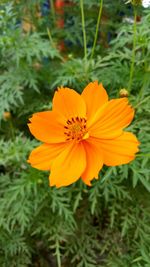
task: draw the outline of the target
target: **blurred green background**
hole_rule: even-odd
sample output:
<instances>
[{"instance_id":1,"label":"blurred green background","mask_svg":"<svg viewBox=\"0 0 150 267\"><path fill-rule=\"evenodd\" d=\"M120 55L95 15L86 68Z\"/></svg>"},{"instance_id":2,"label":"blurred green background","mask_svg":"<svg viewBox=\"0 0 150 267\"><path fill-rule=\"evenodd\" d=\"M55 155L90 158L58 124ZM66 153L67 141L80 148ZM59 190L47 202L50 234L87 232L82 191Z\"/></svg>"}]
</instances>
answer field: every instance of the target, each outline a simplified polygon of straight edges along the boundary
<instances>
[{"instance_id":1,"label":"blurred green background","mask_svg":"<svg viewBox=\"0 0 150 267\"><path fill-rule=\"evenodd\" d=\"M1 0L0 7L0 267L125 267L150 267L150 122L150 7L144 8L141 1L123 1L73 0L67 1L25 0L7 1ZM54 92L58 86L67 86L81 92L88 82L97 80L103 84L111 98L122 97L121 89L126 88L128 92L128 97L136 112L135 119L128 129L136 134L141 143L139 153L134 161L127 165L116 167L104 167L100 174L100 179L92 181L92 188L88 187L79 181L69 187L57 189L48 187L48 173L34 169L28 165L26 161L31 150L39 144L30 134L27 126L28 118L37 111L49 110ZM82 35L85 28L86 38ZM96 23L100 17L100 24Z\"/></svg>"}]
</instances>

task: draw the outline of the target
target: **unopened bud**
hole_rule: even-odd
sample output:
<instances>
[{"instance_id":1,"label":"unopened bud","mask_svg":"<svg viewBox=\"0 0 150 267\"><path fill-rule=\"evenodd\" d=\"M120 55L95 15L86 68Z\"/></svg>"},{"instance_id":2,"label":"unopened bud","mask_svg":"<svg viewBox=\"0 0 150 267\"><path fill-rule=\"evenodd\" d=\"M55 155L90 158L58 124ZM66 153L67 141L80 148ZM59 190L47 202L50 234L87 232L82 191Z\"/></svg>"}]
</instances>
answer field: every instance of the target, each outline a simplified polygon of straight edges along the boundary
<instances>
[{"instance_id":1,"label":"unopened bud","mask_svg":"<svg viewBox=\"0 0 150 267\"><path fill-rule=\"evenodd\" d=\"M38 71L42 68L42 66L39 62L35 62L33 65L33 68Z\"/></svg>"},{"instance_id":2,"label":"unopened bud","mask_svg":"<svg viewBox=\"0 0 150 267\"><path fill-rule=\"evenodd\" d=\"M37 182L39 184L43 184L43 180L39 178Z\"/></svg>"},{"instance_id":3,"label":"unopened bud","mask_svg":"<svg viewBox=\"0 0 150 267\"><path fill-rule=\"evenodd\" d=\"M128 90L124 88L119 91L119 95L121 98L126 97L130 96L129 95L128 91L126 91Z\"/></svg>"},{"instance_id":4,"label":"unopened bud","mask_svg":"<svg viewBox=\"0 0 150 267\"><path fill-rule=\"evenodd\" d=\"M9 112L5 112L3 113L3 117L5 120L9 120L11 117L11 113Z\"/></svg>"}]
</instances>

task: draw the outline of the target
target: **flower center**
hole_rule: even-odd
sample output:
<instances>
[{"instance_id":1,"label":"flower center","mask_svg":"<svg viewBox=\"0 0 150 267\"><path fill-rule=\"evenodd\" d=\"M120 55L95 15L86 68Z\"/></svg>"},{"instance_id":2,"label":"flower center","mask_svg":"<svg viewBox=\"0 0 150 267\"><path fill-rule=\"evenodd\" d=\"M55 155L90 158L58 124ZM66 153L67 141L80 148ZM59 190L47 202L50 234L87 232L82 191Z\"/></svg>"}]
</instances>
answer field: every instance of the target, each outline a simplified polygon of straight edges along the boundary
<instances>
[{"instance_id":1,"label":"flower center","mask_svg":"<svg viewBox=\"0 0 150 267\"><path fill-rule=\"evenodd\" d=\"M66 135L66 140L68 141L73 140L82 141L80 140L88 138L88 133L86 127L86 119L84 118L83 118L76 117L72 118L68 120L67 121L65 127L64 125L65 130L64 134Z\"/></svg>"}]
</instances>

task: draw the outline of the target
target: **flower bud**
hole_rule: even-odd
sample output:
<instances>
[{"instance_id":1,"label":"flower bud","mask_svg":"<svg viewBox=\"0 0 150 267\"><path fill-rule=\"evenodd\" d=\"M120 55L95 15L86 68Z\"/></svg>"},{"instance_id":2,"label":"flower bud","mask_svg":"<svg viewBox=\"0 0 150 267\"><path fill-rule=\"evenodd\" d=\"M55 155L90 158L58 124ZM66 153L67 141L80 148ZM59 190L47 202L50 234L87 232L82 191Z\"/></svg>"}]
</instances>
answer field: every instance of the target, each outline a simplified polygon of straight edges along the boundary
<instances>
[{"instance_id":1,"label":"flower bud","mask_svg":"<svg viewBox=\"0 0 150 267\"><path fill-rule=\"evenodd\" d=\"M9 120L11 117L11 113L9 112L5 112L3 113L3 117L5 120Z\"/></svg>"},{"instance_id":2,"label":"flower bud","mask_svg":"<svg viewBox=\"0 0 150 267\"><path fill-rule=\"evenodd\" d=\"M39 178L37 181L37 184L43 184L43 180Z\"/></svg>"},{"instance_id":3,"label":"flower bud","mask_svg":"<svg viewBox=\"0 0 150 267\"><path fill-rule=\"evenodd\" d=\"M33 68L38 71L42 68L42 66L39 62L35 62L33 65Z\"/></svg>"},{"instance_id":4,"label":"flower bud","mask_svg":"<svg viewBox=\"0 0 150 267\"><path fill-rule=\"evenodd\" d=\"M124 88L119 91L119 95L121 98L126 97L130 96L129 95L129 91L128 93L127 89Z\"/></svg>"}]
</instances>

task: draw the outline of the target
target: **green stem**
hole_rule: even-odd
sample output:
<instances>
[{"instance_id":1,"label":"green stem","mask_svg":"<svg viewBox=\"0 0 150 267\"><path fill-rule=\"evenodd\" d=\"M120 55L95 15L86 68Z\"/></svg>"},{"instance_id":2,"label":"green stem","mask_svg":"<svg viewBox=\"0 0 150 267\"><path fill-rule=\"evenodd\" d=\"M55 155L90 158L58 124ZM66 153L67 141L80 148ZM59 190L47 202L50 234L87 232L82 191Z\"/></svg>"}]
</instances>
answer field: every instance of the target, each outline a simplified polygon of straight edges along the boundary
<instances>
[{"instance_id":1,"label":"green stem","mask_svg":"<svg viewBox=\"0 0 150 267\"><path fill-rule=\"evenodd\" d=\"M50 42L53 48L57 50L57 48L53 40L50 29L47 27L47 32L49 39ZM65 62L64 58L60 55L59 54L59 58L60 58L62 62Z\"/></svg>"},{"instance_id":2,"label":"green stem","mask_svg":"<svg viewBox=\"0 0 150 267\"><path fill-rule=\"evenodd\" d=\"M136 157L150 157L150 153L144 154L140 153L142 154L137 154Z\"/></svg>"},{"instance_id":3,"label":"green stem","mask_svg":"<svg viewBox=\"0 0 150 267\"><path fill-rule=\"evenodd\" d=\"M135 65L135 53L136 49L137 33L137 24L136 20L137 14L135 6L134 9L134 17L133 32L133 46L132 53L131 64L130 73L130 77L128 85L128 90L130 93L132 84L134 71Z\"/></svg>"},{"instance_id":4,"label":"green stem","mask_svg":"<svg viewBox=\"0 0 150 267\"><path fill-rule=\"evenodd\" d=\"M98 17L97 22L95 35L93 45L90 59L92 59L94 54L97 41L98 34L100 22L102 13L103 4L103 0L100 0L100 5Z\"/></svg>"},{"instance_id":5,"label":"green stem","mask_svg":"<svg viewBox=\"0 0 150 267\"><path fill-rule=\"evenodd\" d=\"M61 267L61 258L59 246L59 242L60 241L56 240L56 253L57 263L58 267Z\"/></svg>"},{"instance_id":6,"label":"green stem","mask_svg":"<svg viewBox=\"0 0 150 267\"><path fill-rule=\"evenodd\" d=\"M85 24L84 11L83 0L80 0L80 7L81 11L82 25L83 38L84 46L84 56L86 60L87 57L87 42L86 37Z\"/></svg>"},{"instance_id":7,"label":"green stem","mask_svg":"<svg viewBox=\"0 0 150 267\"><path fill-rule=\"evenodd\" d=\"M55 12L54 4L53 0L50 0L50 3L51 11L54 23L55 25L55 19L56 21L55 17L56 19Z\"/></svg>"},{"instance_id":8,"label":"green stem","mask_svg":"<svg viewBox=\"0 0 150 267\"><path fill-rule=\"evenodd\" d=\"M52 38L52 36L49 28L47 26L47 33L50 41L53 48L56 48Z\"/></svg>"}]
</instances>

